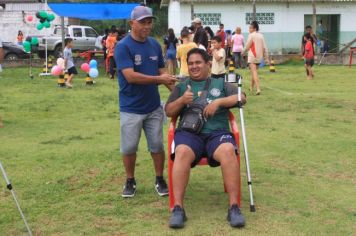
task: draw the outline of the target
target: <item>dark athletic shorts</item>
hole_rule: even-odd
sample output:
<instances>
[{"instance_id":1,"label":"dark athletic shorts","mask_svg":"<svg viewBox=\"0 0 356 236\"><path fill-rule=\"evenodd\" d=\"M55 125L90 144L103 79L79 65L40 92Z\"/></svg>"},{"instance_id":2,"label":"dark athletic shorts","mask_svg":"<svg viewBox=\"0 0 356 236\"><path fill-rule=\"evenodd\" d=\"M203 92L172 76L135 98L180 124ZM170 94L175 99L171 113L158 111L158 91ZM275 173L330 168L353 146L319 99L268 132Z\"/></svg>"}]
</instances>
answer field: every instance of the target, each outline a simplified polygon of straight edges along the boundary
<instances>
[{"instance_id":1,"label":"dark athletic shorts","mask_svg":"<svg viewBox=\"0 0 356 236\"><path fill-rule=\"evenodd\" d=\"M305 59L304 62L305 60L305 64L312 67L314 64L314 59Z\"/></svg>"},{"instance_id":2,"label":"dark athletic shorts","mask_svg":"<svg viewBox=\"0 0 356 236\"><path fill-rule=\"evenodd\" d=\"M225 78L225 74L211 74L211 77L215 79L224 78Z\"/></svg>"},{"instance_id":3,"label":"dark athletic shorts","mask_svg":"<svg viewBox=\"0 0 356 236\"><path fill-rule=\"evenodd\" d=\"M207 157L208 159L209 166L216 167L220 165L220 163L213 159L213 155L215 151L221 144L226 143L231 143L235 147L236 155L238 152L237 146L233 134L228 131L221 130L219 131L215 131L209 134L199 134L199 135L188 132L181 130L176 130L174 140L175 145L174 149L179 145L186 145L190 147L193 151L195 155L195 159L191 165L193 167L198 164L202 157ZM171 156L171 159L174 160L174 152Z\"/></svg>"},{"instance_id":4,"label":"dark athletic shorts","mask_svg":"<svg viewBox=\"0 0 356 236\"><path fill-rule=\"evenodd\" d=\"M68 69L68 74L70 75L74 74L77 75L78 73L75 67L75 66L72 67Z\"/></svg>"}]
</instances>

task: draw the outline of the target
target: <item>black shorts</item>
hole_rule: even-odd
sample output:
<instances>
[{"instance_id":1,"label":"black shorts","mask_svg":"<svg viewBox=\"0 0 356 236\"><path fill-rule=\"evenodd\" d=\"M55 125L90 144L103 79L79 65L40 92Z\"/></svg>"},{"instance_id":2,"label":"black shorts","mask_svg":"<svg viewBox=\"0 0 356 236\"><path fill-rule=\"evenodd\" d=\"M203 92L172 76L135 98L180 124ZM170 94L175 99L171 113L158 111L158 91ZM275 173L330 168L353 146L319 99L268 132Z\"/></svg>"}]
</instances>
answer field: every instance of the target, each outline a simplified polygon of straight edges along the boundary
<instances>
[{"instance_id":1,"label":"black shorts","mask_svg":"<svg viewBox=\"0 0 356 236\"><path fill-rule=\"evenodd\" d=\"M225 74L211 74L211 77L217 79L221 78L225 78Z\"/></svg>"},{"instance_id":2,"label":"black shorts","mask_svg":"<svg viewBox=\"0 0 356 236\"><path fill-rule=\"evenodd\" d=\"M174 140L175 147L182 144L190 147L193 151L195 155L195 159L191 165L191 167L196 166L203 157L207 157L208 159L209 166L216 167L220 165L220 163L213 159L213 155L215 151L221 144L226 143L231 143L235 148L236 154L238 153L238 149L233 135L231 132L222 130L213 132L209 134L199 134L199 135L188 132L181 130L176 130ZM171 156L171 159L174 160L174 152Z\"/></svg>"},{"instance_id":3,"label":"black shorts","mask_svg":"<svg viewBox=\"0 0 356 236\"><path fill-rule=\"evenodd\" d=\"M77 75L78 73L75 67L75 66L72 67L68 69L68 74L70 75L74 74Z\"/></svg>"},{"instance_id":4,"label":"black shorts","mask_svg":"<svg viewBox=\"0 0 356 236\"><path fill-rule=\"evenodd\" d=\"M309 66L311 66L311 68L314 64L314 59L306 59L304 60L306 65Z\"/></svg>"}]
</instances>

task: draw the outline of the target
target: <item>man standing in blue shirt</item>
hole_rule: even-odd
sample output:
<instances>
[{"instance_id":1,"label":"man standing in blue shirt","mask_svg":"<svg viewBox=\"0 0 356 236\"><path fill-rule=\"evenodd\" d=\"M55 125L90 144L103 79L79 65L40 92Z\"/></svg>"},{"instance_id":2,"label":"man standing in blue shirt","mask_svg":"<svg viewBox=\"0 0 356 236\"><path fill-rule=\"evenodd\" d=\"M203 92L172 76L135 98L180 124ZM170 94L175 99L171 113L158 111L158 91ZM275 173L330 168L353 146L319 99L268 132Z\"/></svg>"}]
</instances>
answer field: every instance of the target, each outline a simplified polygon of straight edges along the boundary
<instances>
[{"instance_id":1,"label":"man standing in blue shirt","mask_svg":"<svg viewBox=\"0 0 356 236\"><path fill-rule=\"evenodd\" d=\"M143 6L137 6L132 10L130 23L131 29L131 33L119 42L116 47L114 56L117 64L119 86L120 122L120 148L123 158L127 179L123 190L122 197L134 197L136 190L136 182L134 176L137 151L142 129L143 129L147 140L147 144L153 160L156 174L155 189L160 196L164 196L168 195L168 190L167 185L163 177L164 162L163 133L163 124L164 112L162 107L158 89L158 85L162 84L166 86L171 90L177 80L174 76L167 74L164 69L164 63L161 46L157 41L149 36L152 29L154 17L150 8Z\"/></svg>"}]
</instances>

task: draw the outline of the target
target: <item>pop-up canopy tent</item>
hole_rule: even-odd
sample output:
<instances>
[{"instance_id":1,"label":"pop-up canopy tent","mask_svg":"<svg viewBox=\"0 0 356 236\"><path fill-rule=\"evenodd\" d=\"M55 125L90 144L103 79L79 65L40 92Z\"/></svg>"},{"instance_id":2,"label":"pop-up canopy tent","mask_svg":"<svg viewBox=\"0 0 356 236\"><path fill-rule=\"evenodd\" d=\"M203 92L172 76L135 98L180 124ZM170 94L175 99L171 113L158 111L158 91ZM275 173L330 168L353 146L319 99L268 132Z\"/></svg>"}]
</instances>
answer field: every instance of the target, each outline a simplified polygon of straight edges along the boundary
<instances>
[{"instance_id":1,"label":"pop-up canopy tent","mask_svg":"<svg viewBox=\"0 0 356 236\"><path fill-rule=\"evenodd\" d=\"M132 3L127 4L119 3L48 3L48 5L52 10L53 12L62 17L66 17L82 19L89 20L107 20L122 19L126 19L130 18L130 14L134 7L138 6L140 4Z\"/></svg>"}]
</instances>

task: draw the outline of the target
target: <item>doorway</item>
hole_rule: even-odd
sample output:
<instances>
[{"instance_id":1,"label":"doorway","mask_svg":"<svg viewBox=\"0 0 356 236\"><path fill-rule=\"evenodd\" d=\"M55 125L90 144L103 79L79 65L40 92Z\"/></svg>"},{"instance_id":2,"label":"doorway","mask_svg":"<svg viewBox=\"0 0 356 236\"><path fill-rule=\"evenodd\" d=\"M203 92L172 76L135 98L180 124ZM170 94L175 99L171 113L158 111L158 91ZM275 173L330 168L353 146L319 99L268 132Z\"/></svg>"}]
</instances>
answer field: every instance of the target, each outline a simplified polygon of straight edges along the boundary
<instances>
[{"instance_id":1,"label":"doorway","mask_svg":"<svg viewBox=\"0 0 356 236\"><path fill-rule=\"evenodd\" d=\"M328 47L328 52L332 53L336 53L339 51L339 47L340 21L340 15L334 14L330 15L316 15L316 19L317 25L316 29L314 29L314 32L317 36L318 40L322 41L320 46L319 44L320 51L319 49L319 52L324 52L324 45L326 44ZM312 15L304 15L304 27L308 25L312 25Z\"/></svg>"}]
</instances>

